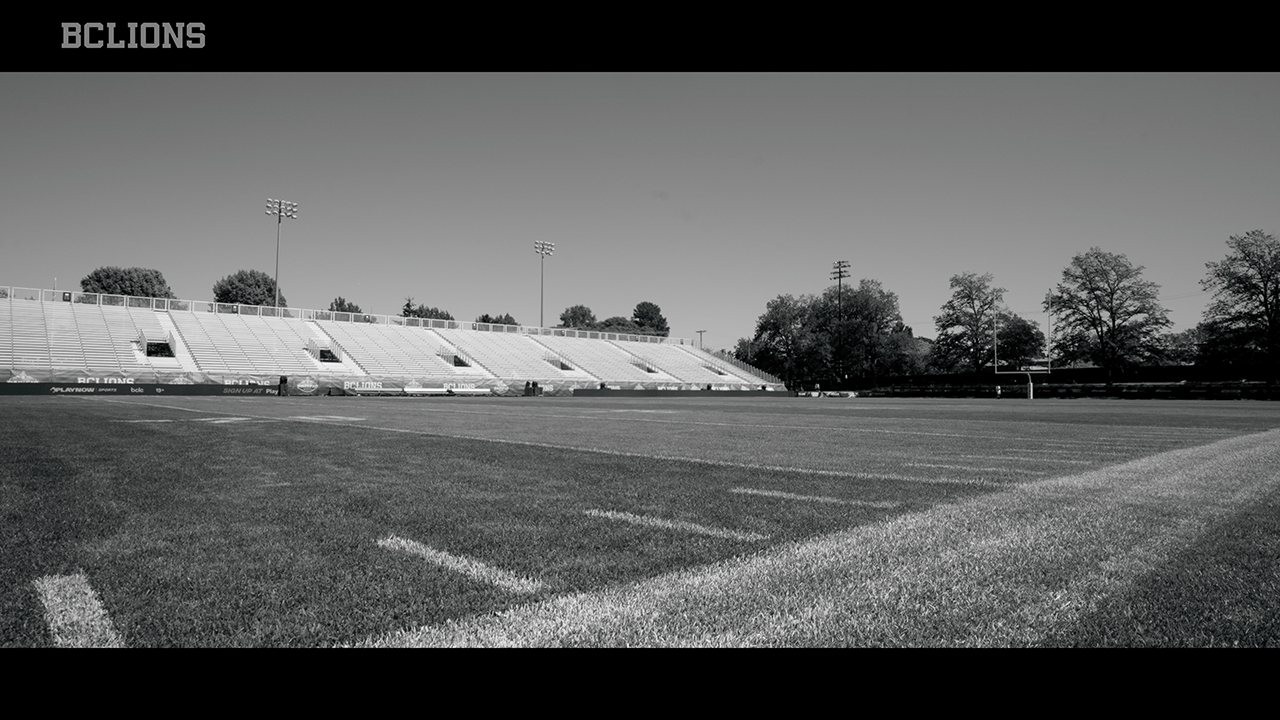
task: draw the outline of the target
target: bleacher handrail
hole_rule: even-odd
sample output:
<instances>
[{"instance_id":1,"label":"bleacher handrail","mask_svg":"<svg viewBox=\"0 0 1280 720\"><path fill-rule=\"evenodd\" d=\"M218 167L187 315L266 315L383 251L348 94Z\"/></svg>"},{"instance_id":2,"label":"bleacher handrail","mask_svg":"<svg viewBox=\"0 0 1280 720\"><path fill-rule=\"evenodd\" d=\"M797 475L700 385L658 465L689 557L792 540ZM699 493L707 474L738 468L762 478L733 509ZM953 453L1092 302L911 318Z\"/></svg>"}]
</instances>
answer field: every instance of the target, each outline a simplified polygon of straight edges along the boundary
<instances>
[{"instance_id":1,"label":"bleacher handrail","mask_svg":"<svg viewBox=\"0 0 1280 720\"><path fill-rule=\"evenodd\" d=\"M762 370L731 356L700 349L702 352L706 353L715 359L728 363L741 370L759 377L771 383L780 384L784 384L782 380Z\"/></svg>"}]
</instances>

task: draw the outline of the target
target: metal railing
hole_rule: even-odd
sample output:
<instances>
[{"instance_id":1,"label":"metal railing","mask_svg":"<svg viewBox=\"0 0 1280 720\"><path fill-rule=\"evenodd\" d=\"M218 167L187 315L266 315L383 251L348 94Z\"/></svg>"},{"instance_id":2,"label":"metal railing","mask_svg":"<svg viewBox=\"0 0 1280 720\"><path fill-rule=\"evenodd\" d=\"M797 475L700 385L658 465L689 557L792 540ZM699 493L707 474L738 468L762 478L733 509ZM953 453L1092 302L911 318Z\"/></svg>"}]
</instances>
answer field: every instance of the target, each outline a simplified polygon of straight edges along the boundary
<instances>
[{"instance_id":1,"label":"metal railing","mask_svg":"<svg viewBox=\"0 0 1280 720\"><path fill-rule=\"evenodd\" d=\"M173 312L205 312L304 320L361 323L447 329L467 329L480 331L583 338L693 346L692 338L683 338L517 325L507 325L362 313L351 313L322 310L221 303L216 302L115 295L74 291L61 291L0 285L0 299L27 300L42 302L66 302L148 309Z\"/></svg>"},{"instance_id":2,"label":"metal railing","mask_svg":"<svg viewBox=\"0 0 1280 720\"><path fill-rule=\"evenodd\" d=\"M785 384L781 379L740 360L730 355L710 352L705 350L701 350L713 358L727 363L743 371L764 379L770 383L779 384Z\"/></svg>"}]
</instances>

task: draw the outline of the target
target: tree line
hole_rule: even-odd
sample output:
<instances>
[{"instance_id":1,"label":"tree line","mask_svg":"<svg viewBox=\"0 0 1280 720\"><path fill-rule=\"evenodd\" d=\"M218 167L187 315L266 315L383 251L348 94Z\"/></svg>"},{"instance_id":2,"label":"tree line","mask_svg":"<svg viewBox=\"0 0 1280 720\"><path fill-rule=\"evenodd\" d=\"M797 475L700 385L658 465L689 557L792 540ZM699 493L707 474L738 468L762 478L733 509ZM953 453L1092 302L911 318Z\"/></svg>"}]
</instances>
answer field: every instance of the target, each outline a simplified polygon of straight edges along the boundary
<instances>
[{"instance_id":1,"label":"tree line","mask_svg":"<svg viewBox=\"0 0 1280 720\"><path fill-rule=\"evenodd\" d=\"M993 275L964 272L950 278L951 295L935 318L935 339L918 338L902 322L895 295L877 281L865 279L846 292L837 284L817 296L781 295L768 303L751 337L738 340L733 356L781 378L791 387L840 387L892 375L973 372L1031 367L1100 367L1111 377L1134 368L1157 365L1203 365L1231 375L1248 375L1274 382L1280 369L1280 245L1275 236L1257 229L1229 239L1226 259L1207 263L1202 286L1213 298L1196 328L1170 334L1168 312L1158 301L1160 286L1142 277L1143 267L1134 265L1127 257L1097 248L1075 255L1041 305L1053 321L1051 342L1036 324L1008 310L1003 303L1005 289L993 285Z\"/></svg>"},{"instance_id":2,"label":"tree line","mask_svg":"<svg viewBox=\"0 0 1280 720\"><path fill-rule=\"evenodd\" d=\"M636 306L631 317L613 317L598 322L590 309L583 305L570 306L560 316L561 323L558 327L582 330L597 330L628 334L669 335L669 326L658 305L644 300ZM159 270L109 266L96 269L80 281L83 292L177 299ZM212 289L215 303L274 306L276 302L276 280L271 276L259 270L241 270L216 281ZM414 302L414 297L406 297L400 316L428 319L455 320L454 316L445 309ZM328 311L358 314L363 313L361 306L339 295L329 304ZM512 325L521 324L509 313L493 315L486 313L474 318L477 323ZM289 307L283 291L278 295L280 307Z\"/></svg>"},{"instance_id":3,"label":"tree line","mask_svg":"<svg viewBox=\"0 0 1280 720\"><path fill-rule=\"evenodd\" d=\"M1257 229L1228 239L1225 259L1207 263L1202 286L1212 298L1196 328L1170 334L1168 312L1158 301L1160 286L1142 277L1143 267L1134 265L1126 256L1097 248L1075 255L1041 305L1052 319L1052 342L1036 324L1009 311L1003 304L1005 289L994 286L993 275L964 272L950 278L951 296L934 319L935 339L919 337L902 321L897 296L875 279L862 279L856 287L832 286L819 295L781 295L768 302L752 337L738 340L733 356L783 379L790 387L822 385L832 388L894 375L971 372L993 369L997 353L1001 367L1017 369L1048 362L1055 367L1101 367L1111 376L1131 368L1155 365L1204 365L1231 374L1276 380L1280 363L1280 244L1274 235ZM573 305L560 314L560 328L667 336L670 328L658 305L647 301L637 304L630 317L616 316L600 321L586 305ZM176 297L158 270L142 268L101 267L80 280L84 292L167 298ZM215 302L270 306L276 302L276 280L262 271L243 270L218 280L212 288ZM405 317L455 319L447 310L416 303L409 296L400 313ZM339 295L330 305L330 311L360 313L360 306ZM511 314L483 314L475 322L519 325ZM278 303L288 306L282 291Z\"/></svg>"}]
</instances>

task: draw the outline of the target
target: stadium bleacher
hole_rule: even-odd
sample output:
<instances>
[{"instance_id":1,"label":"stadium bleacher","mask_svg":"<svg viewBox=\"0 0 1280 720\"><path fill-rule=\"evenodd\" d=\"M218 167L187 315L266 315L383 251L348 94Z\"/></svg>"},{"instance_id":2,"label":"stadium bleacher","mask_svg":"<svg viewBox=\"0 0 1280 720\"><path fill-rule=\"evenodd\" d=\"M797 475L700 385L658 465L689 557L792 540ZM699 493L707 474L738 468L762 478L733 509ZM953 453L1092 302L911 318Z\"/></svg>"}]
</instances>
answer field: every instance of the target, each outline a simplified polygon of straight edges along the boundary
<instances>
[{"instance_id":1,"label":"stadium bleacher","mask_svg":"<svg viewBox=\"0 0 1280 720\"><path fill-rule=\"evenodd\" d=\"M707 386L725 390L785 389L776 378L731 365L699 349L686 339L626 336L604 333L263 307L0 287L0 382L97 382L100 376L131 383L275 384L282 375L303 394L315 394L330 388L397 394L524 394L525 387L535 382L549 394L571 394L573 390L606 387L653 389L700 389Z\"/></svg>"}]
</instances>

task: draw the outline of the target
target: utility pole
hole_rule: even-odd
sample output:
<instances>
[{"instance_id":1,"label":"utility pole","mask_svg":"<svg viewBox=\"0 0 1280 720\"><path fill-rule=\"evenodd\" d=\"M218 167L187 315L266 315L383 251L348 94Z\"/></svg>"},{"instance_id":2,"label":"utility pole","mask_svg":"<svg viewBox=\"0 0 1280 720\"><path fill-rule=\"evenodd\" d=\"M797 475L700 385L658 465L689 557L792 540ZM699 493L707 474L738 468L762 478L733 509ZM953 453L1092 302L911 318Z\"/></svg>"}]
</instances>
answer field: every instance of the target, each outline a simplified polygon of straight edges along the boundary
<instances>
[{"instance_id":1,"label":"utility pole","mask_svg":"<svg viewBox=\"0 0 1280 720\"><path fill-rule=\"evenodd\" d=\"M842 373L843 345L842 280L850 276L848 270L850 266L849 261L840 260L833 264L831 278L838 281L837 341L837 350L836 357L838 390L846 379Z\"/></svg>"}]
</instances>

